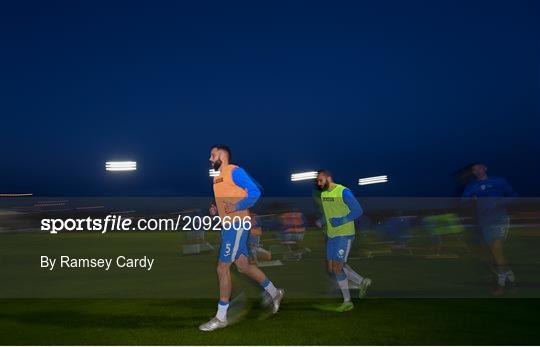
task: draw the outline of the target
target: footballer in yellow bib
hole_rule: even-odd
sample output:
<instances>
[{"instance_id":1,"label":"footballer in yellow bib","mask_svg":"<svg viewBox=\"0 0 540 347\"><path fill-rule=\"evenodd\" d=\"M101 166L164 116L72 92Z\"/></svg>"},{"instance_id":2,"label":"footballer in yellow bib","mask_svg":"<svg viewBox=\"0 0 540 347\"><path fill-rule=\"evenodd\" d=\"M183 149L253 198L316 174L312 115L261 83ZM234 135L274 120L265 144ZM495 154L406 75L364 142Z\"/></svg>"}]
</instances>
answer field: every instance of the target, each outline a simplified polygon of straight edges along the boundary
<instances>
[{"instance_id":1,"label":"footballer in yellow bib","mask_svg":"<svg viewBox=\"0 0 540 347\"><path fill-rule=\"evenodd\" d=\"M335 310L341 312L351 310L353 306L351 299L349 287L349 281L355 284L359 290L359 296L364 297L368 288L371 284L371 279L363 277L354 271L346 262L352 244L354 240L355 232L354 220L360 217L363 212L361 207L351 191L347 188L334 182L331 173L327 170L319 170L317 175L316 182L318 187L321 191L320 199L323 215L320 225L326 226L326 256L329 271L335 275L338 284L343 296L344 302Z\"/></svg>"}]
</instances>

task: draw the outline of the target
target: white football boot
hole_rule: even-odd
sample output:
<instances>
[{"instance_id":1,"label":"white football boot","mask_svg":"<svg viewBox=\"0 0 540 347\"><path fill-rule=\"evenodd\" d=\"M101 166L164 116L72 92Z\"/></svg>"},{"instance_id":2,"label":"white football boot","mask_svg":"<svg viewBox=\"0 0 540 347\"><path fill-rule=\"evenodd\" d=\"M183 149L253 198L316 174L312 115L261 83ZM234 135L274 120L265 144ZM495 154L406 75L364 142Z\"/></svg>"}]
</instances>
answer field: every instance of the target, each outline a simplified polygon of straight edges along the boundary
<instances>
[{"instance_id":1,"label":"white football boot","mask_svg":"<svg viewBox=\"0 0 540 347\"><path fill-rule=\"evenodd\" d=\"M359 298L364 298L366 295L367 291L371 285L372 283L371 279L367 278L364 278L361 283L359 287Z\"/></svg>"},{"instance_id":2,"label":"white football boot","mask_svg":"<svg viewBox=\"0 0 540 347\"><path fill-rule=\"evenodd\" d=\"M285 293L283 289L279 288L277 291L277 295L272 300L272 313L275 314L279 311L280 305Z\"/></svg>"},{"instance_id":3,"label":"white football boot","mask_svg":"<svg viewBox=\"0 0 540 347\"><path fill-rule=\"evenodd\" d=\"M226 327L228 325L227 321L222 321L217 318L218 317L213 317L211 320L206 323L202 324L199 326L199 330L204 331L213 331L222 328Z\"/></svg>"}]
</instances>

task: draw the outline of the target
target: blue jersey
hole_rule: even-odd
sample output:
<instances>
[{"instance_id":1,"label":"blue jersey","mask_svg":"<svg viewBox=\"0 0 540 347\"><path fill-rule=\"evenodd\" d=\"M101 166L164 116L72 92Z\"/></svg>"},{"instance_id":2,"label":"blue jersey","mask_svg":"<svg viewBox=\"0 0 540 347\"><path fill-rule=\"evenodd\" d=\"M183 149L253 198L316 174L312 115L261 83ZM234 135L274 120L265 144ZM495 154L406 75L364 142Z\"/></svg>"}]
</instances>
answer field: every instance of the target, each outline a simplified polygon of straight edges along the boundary
<instances>
[{"instance_id":1,"label":"blue jersey","mask_svg":"<svg viewBox=\"0 0 540 347\"><path fill-rule=\"evenodd\" d=\"M497 222L504 218L507 218L507 214L505 205L512 200L511 198L515 197L518 195L504 178L494 177L489 177L483 180L476 180L468 184L465 189L462 200L466 201L470 198L476 197L476 207L479 224L483 224Z\"/></svg>"},{"instance_id":2,"label":"blue jersey","mask_svg":"<svg viewBox=\"0 0 540 347\"><path fill-rule=\"evenodd\" d=\"M240 201L236 205L236 210L244 210L252 207L257 201L261 197L261 192L258 186L255 182L247 173L243 168L237 167L232 172L232 179L234 183L238 186L242 188L246 191L246 197Z\"/></svg>"}]
</instances>

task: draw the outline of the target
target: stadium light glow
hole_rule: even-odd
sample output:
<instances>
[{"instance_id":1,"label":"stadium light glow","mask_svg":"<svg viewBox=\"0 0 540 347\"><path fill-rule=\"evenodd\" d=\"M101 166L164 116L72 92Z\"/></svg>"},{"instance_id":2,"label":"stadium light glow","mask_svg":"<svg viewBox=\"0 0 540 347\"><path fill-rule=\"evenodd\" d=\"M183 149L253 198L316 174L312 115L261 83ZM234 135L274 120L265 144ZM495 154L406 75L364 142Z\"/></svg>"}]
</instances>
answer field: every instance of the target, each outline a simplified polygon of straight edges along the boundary
<instances>
[{"instance_id":1,"label":"stadium light glow","mask_svg":"<svg viewBox=\"0 0 540 347\"><path fill-rule=\"evenodd\" d=\"M0 197L18 197L33 196L33 193L2 193L1 192Z\"/></svg>"},{"instance_id":2,"label":"stadium light glow","mask_svg":"<svg viewBox=\"0 0 540 347\"><path fill-rule=\"evenodd\" d=\"M102 205L98 205L96 206L88 206L76 207L76 210L83 210L96 209L100 209L106 207Z\"/></svg>"},{"instance_id":3,"label":"stadium light glow","mask_svg":"<svg viewBox=\"0 0 540 347\"><path fill-rule=\"evenodd\" d=\"M310 172L292 173L291 176L290 180L294 182L294 181L311 180L315 179L317 176L317 171L308 171Z\"/></svg>"},{"instance_id":4,"label":"stadium light glow","mask_svg":"<svg viewBox=\"0 0 540 347\"><path fill-rule=\"evenodd\" d=\"M105 167L107 172L108 171L133 171L137 169L137 163L134 161L107 161Z\"/></svg>"},{"instance_id":5,"label":"stadium light glow","mask_svg":"<svg viewBox=\"0 0 540 347\"><path fill-rule=\"evenodd\" d=\"M384 183L388 182L388 176L386 175L382 175L380 176L376 176L364 178L360 178L358 182L359 185L366 185L373 184Z\"/></svg>"},{"instance_id":6,"label":"stadium light glow","mask_svg":"<svg viewBox=\"0 0 540 347\"><path fill-rule=\"evenodd\" d=\"M220 171L219 170L217 171L213 169L210 169L209 172L209 176L212 177L216 177L220 175Z\"/></svg>"}]
</instances>

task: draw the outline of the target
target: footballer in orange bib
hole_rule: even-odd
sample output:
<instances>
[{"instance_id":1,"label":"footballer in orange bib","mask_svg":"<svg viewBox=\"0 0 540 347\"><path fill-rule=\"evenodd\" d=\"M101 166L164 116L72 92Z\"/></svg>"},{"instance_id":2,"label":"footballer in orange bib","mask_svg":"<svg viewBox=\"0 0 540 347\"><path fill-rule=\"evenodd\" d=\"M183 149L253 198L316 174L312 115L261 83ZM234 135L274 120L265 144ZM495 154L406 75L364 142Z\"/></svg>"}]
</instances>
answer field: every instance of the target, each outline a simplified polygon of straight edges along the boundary
<instances>
[{"instance_id":1,"label":"footballer in orange bib","mask_svg":"<svg viewBox=\"0 0 540 347\"><path fill-rule=\"evenodd\" d=\"M284 293L283 289L277 288L258 267L249 263L248 240L251 223L244 223L250 220L249 209L255 204L261 195L261 191L250 176L241 168L230 163L231 155L230 149L224 145L216 145L211 148L210 162L214 170L219 172L218 176L214 177L213 188L218 212L222 221L221 238L221 243L217 268L220 292L220 299L216 316L198 328L203 331L211 331L226 327L229 323L227 315L232 288L230 266L234 262L240 272L247 275L261 285L267 295L268 300L264 301L271 305L273 314L278 312Z\"/></svg>"}]
</instances>

